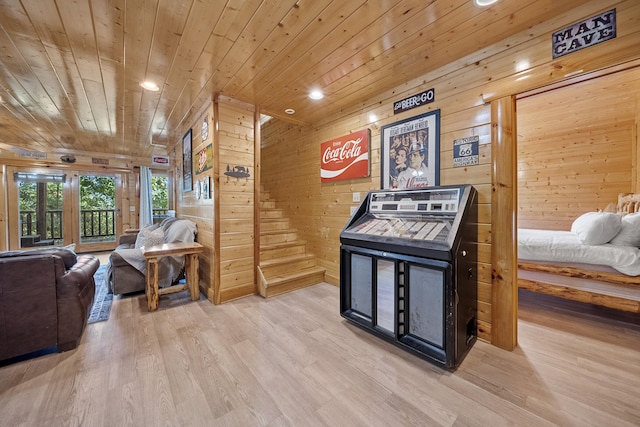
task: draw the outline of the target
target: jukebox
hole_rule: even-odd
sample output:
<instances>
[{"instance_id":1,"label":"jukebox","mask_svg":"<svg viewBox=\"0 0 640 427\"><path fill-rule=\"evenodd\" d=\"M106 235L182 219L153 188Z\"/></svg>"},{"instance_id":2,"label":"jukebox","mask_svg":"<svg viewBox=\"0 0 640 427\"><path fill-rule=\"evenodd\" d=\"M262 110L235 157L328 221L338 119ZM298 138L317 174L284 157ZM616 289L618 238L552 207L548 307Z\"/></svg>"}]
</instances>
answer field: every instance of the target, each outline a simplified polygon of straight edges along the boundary
<instances>
[{"instance_id":1,"label":"jukebox","mask_svg":"<svg viewBox=\"0 0 640 427\"><path fill-rule=\"evenodd\" d=\"M340 271L340 310L343 317L373 334L446 368L456 368L476 340L477 296L477 192L470 184L409 190L376 190L369 192L340 235L341 242Z\"/></svg>"}]
</instances>

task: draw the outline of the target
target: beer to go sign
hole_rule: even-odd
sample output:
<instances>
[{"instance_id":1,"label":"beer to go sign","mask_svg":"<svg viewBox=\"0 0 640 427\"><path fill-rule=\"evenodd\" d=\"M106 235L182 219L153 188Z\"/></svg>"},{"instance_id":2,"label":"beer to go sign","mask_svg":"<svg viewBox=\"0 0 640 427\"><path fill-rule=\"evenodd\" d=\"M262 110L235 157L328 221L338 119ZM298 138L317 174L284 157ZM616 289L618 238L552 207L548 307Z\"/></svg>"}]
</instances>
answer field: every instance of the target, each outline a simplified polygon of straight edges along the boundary
<instances>
[{"instance_id":1,"label":"beer to go sign","mask_svg":"<svg viewBox=\"0 0 640 427\"><path fill-rule=\"evenodd\" d=\"M370 171L369 162L369 157L370 135L369 129L365 129L321 144L321 181L324 182L365 177L369 176Z\"/></svg>"},{"instance_id":2,"label":"beer to go sign","mask_svg":"<svg viewBox=\"0 0 640 427\"><path fill-rule=\"evenodd\" d=\"M435 98L435 89L431 88L418 94L413 95L407 98L394 102L393 109L394 114L396 114L415 108L419 107L428 103L434 102Z\"/></svg>"}]
</instances>

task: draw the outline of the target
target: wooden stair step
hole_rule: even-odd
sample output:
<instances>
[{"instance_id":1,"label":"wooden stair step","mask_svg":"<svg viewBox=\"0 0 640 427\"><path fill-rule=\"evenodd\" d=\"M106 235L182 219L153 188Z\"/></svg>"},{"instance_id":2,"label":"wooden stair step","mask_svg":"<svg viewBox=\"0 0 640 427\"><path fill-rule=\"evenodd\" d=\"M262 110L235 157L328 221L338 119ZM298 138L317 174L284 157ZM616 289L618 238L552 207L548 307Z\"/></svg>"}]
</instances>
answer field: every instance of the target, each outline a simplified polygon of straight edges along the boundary
<instances>
[{"instance_id":1,"label":"wooden stair step","mask_svg":"<svg viewBox=\"0 0 640 427\"><path fill-rule=\"evenodd\" d=\"M286 230L290 229L290 224L288 218L262 218L260 221L260 228L261 232L264 232L278 230Z\"/></svg>"},{"instance_id":2,"label":"wooden stair step","mask_svg":"<svg viewBox=\"0 0 640 427\"><path fill-rule=\"evenodd\" d=\"M291 256L299 254L304 254L306 251L306 242L297 239L296 241L277 243L266 245L261 245L260 256L261 261L276 258Z\"/></svg>"},{"instance_id":3,"label":"wooden stair step","mask_svg":"<svg viewBox=\"0 0 640 427\"><path fill-rule=\"evenodd\" d=\"M262 209L260 214L261 218L283 218L285 217L284 213L282 209Z\"/></svg>"},{"instance_id":4,"label":"wooden stair step","mask_svg":"<svg viewBox=\"0 0 640 427\"><path fill-rule=\"evenodd\" d=\"M268 280L272 277L276 277L290 272L308 269L316 266L316 260L314 255L305 253L292 256L278 258L267 260L261 260L260 266L266 279Z\"/></svg>"},{"instance_id":5,"label":"wooden stair step","mask_svg":"<svg viewBox=\"0 0 640 427\"><path fill-rule=\"evenodd\" d=\"M274 259L268 260L261 260L260 265L262 267L268 267L281 264L294 262L303 259L309 258L314 259L314 255L310 254L304 253L302 254L298 254L290 256L279 257Z\"/></svg>"},{"instance_id":6,"label":"wooden stair step","mask_svg":"<svg viewBox=\"0 0 640 427\"><path fill-rule=\"evenodd\" d=\"M261 231L260 236L260 244L263 245L296 241L298 237L297 236L297 230L293 229L289 229L287 230Z\"/></svg>"},{"instance_id":7,"label":"wooden stair step","mask_svg":"<svg viewBox=\"0 0 640 427\"><path fill-rule=\"evenodd\" d=\"M272 243L272 244L261 245L261 250L275 250L280 248L298 245L306 245L306 242L303 240L298 240L294 242L292 242Z\"/></svg>"},{"instance_id":8,"label":"wooden stair step","mask_svg":"<svg viewBox=\"0 0 640 427\"><path fill-rule=\"evenodd\" d=\"M287 228L289 229L279 230L267 230L263 231L261 230L260 234L263 235L270 235L286 233L296 233L297 235L297 230L293 228Z\"/></svg>"},{"instance_id":9,"label":"wooden stair step","mask_svg":"<svg viewBox=\"0 0 640 427\"><path fill-rule=\"evenodd\" d=\"M261 209L271 209L271 210L275 209L275 201L269 200L262 200L261 199L260 204Z\"/></svg>"},{"instance_id":10,"label":"wooden stair step","mask_svg":"<svg viewBox=\"0 0 640 427\"><path fill-rule=\"evenodd\" d=\"M317 266L310 268L292 272L288 274L269 278L264 286L261 286L261 295L264 297L270 297L292 291L323 282L324 278L325 269Z\"/></svg>"}]
</instances>

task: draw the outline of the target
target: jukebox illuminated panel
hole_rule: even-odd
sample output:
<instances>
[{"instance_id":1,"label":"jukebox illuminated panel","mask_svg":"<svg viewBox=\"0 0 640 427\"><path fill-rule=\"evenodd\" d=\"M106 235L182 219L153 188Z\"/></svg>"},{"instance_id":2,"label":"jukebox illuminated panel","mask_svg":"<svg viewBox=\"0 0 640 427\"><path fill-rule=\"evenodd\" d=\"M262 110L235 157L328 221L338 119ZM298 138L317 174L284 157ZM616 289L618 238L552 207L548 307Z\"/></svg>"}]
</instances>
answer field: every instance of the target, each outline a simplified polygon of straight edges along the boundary
<instances>
[{"instance_id":1,"label":"jukebox illuminated panel","mask_svg":"<svg viewBox=\"0 0 640 427\"><path fill-rule=\"evenodd\" d=\"M455 368L475 341L477 304L477 192L469 185L408 190L383 190L370 192L341 233L341 315L351 322L397 345L448 368Z\"/></svg>"}]
</instances>

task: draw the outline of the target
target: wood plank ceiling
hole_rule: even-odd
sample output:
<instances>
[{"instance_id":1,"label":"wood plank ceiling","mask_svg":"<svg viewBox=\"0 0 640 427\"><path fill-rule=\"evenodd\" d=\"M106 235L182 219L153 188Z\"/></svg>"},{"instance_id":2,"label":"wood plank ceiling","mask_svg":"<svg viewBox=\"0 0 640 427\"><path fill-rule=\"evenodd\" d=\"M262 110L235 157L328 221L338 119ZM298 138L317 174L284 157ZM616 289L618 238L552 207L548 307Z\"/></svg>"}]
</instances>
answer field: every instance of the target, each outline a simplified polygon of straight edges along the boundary
<instances>
[{"instance_id":1,"label":"wood plank ceiling","mask_svg":"<svg viewBox=\"0 0 640 427\"><path fill-rule=\"evenodd\" d=\"M262 113L313 125L329 114L359 104L383 92L559 14L587 1L503 0L488 8L475 7L472 0L35 0L0 0L0 149L69 152L93 152L130 156L145 156L166 151L196 119L196 115L215 93L260 106ZM144 91L138 83L150 79L161 87L157 92ZM312 87L323 90L326 98L313 102L307 96ZM286 116L284 109L295 108L295 115Z\"/></svg>"}]
</instances>

